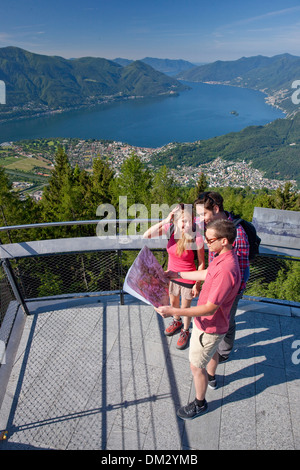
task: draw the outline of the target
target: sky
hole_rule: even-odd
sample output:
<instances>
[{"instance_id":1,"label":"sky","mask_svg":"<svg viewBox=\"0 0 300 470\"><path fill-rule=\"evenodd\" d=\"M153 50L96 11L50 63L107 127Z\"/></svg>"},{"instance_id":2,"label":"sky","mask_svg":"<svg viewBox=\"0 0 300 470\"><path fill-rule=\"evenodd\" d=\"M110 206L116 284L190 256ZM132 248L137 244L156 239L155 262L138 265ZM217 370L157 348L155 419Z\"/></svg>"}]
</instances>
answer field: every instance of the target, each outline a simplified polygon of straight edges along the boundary
<instances>
[{"instance_id":1,"label":"sky","mask_svg":"<svg viewBox=\"0 0 300 470\"><path fill-rule=\"evenodd\" d=\"M211 62L218 60L231 60L258 55L272 56L283 53L300 56L300 0L139 0L0 0L0 47L15 46L35 53L73 58L88 56L100 57L112 60L119 57L135 60L147 57L175 59L184 59L196 64Z\"/></svg>"}]
</instances>

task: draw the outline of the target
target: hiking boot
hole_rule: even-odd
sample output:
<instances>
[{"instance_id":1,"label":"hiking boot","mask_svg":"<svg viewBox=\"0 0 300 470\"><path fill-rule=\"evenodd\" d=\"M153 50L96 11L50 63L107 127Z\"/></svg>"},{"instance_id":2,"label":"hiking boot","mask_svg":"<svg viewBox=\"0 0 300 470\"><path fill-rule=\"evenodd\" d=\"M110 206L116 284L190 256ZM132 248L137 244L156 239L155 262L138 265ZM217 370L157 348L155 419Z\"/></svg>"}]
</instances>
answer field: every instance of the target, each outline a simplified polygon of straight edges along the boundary
<instances>
[{"instance_id":1,"label":"hiking boot","mask_svg":"<svg viewBox=\"0 0 300 470\"><path fill-rule=\"evenodd\" d=\"M172 336L177 330L181 329L182 325L183 325L181 320L182 319L178 320L173 319L172 323L166 328L165 333L166 336Z\"/></svg>"},{"instance_id":2,"label":"hiking boot","mask_svg":"<svg viewBox=\"0 0 300 470\"><path fill-rule=\"evenodd\" d=\"M190 420L195 418L203 414L207 411L208 407L206 400L204 400L204 404L201 406L197 405L196 400L194 400L194 401L187 405L182 407L177 410L177 416L182 419L186 420Z\"/></svg>"},{"instance_id":3,"label":"hiking boot","mask_svg":"<svg viewBox=\"0 0 300 470\"><path fill-rule=\"evenodd\" d=\"M181 350L185 348L188 342L189 337L190 335L190 331L182 328L180 334L179 338L177 342L176 348Z\"/></svg>"}]
</instances>

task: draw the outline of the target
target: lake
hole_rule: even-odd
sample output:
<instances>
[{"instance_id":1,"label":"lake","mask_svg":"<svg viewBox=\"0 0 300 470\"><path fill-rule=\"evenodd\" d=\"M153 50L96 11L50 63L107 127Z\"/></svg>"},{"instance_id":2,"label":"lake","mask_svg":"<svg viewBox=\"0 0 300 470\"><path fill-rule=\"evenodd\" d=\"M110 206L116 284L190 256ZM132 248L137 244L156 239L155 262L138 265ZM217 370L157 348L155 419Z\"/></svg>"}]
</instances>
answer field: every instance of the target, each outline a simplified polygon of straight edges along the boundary
<instances>
[{"instance_id":1,"label":"lake","mask_svg":"<svg viewBox=\"0 0 300 470\"><path fill-rule=\"evenodd\" d=\"M260 92L242 88L228 86L183 82L191 87L191 90L181 92L179 96L125 101L99 105L93 108L69 111L64 113L0 124L0 142L28 139L62 137L78 137L84 139L100 139L120 141L136 146L156 148L171 142L191 142L225 134L234 131L239 131L250 125L263 125L276 119L285 117L283 112L265 103L265 95Z\"/></svg>"}]
</instances>

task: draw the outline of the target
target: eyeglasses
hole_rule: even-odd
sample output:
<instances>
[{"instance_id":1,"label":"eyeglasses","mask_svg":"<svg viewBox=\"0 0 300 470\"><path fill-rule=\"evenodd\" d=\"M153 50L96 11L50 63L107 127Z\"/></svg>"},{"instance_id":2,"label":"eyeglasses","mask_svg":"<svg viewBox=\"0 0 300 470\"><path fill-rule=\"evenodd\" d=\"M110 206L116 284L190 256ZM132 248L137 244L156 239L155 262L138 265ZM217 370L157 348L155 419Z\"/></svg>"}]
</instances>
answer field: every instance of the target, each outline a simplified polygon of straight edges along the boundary
<instances>
[{"instance_id":1,"label":"eyeglasses","mask_svg":"<svg viewBox=\"0 0 300 470\"><path fill-rule=\"evenodd\" d=\"M223 237L217 237L219 238L206 239L207 244L211 244L217 240L221 239Z\"/></svg>"}]
</instances>

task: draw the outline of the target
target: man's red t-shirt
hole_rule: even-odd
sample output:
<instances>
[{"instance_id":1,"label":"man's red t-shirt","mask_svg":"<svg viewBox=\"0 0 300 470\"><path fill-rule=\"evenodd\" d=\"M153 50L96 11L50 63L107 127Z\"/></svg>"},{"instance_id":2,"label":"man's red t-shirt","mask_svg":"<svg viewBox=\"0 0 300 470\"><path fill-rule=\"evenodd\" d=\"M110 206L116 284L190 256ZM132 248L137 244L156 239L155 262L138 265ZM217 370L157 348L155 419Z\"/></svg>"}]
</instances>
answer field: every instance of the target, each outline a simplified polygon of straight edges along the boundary
<instances>
[{"instance_id":1,"label":"man's red t-shirt","mask_svg":"<svg viewBox=\"0 0 300 470\"><path fill-rule=\"evenodd\" d=\"M239 290L241 279L240 270L237 255L233 249L215 257L208 267L205 281L202 286L197 305L204 305L208 301L219 306L214 315L195 317L194 324L202 331L209 333L224 334L228 331L230 310Z\"/></svg>"}]
</instances>

